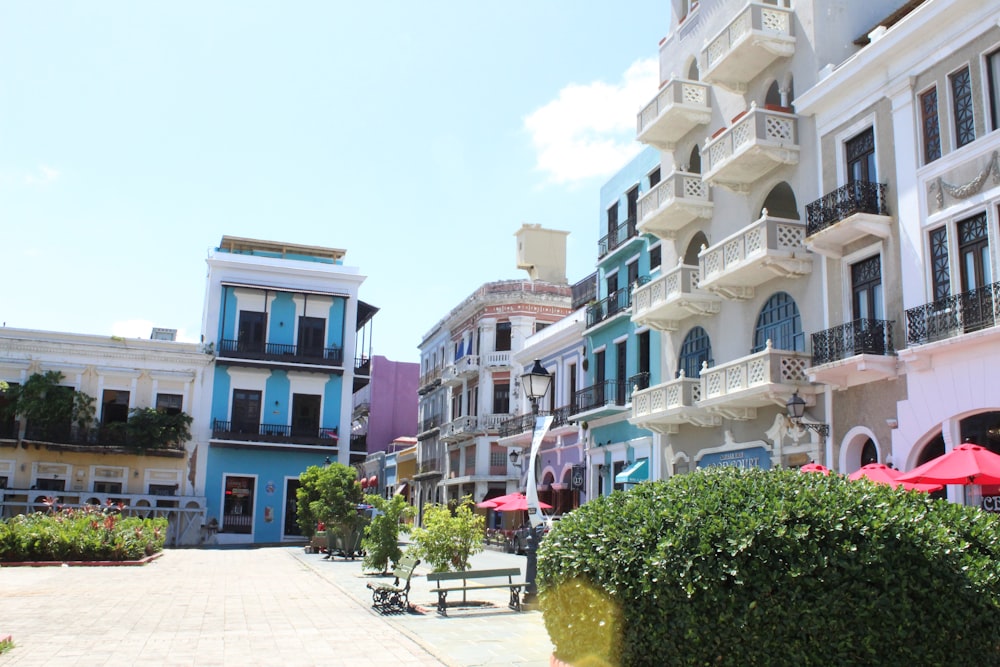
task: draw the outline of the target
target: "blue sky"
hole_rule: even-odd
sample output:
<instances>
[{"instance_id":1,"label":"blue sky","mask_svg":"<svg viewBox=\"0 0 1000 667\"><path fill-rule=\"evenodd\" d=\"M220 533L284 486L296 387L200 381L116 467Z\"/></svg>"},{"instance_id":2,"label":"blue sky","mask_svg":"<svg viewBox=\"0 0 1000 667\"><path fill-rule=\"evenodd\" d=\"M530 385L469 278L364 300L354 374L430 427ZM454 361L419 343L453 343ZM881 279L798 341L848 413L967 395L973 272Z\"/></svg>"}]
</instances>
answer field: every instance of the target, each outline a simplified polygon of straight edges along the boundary
<instances>
[{"instance_id":1,"label":"blue sky","mask_svg":"<svg viewBox=\"0 0 1000 667\"><path fill-rule=\"evenodd\" d=\"M373 352L399 361L418 361L418 342L443 315L485 281L527 276L515 268L515 231L525 222L568 231L568 276L571 283L592 272L596 258L600 185L641 148L635 141L635 113L657 92L657 42L668 32L669 2L640 0L612 3L564 0L373 2L12 2L0 4L0 224L5 285L0 294L0 320L8 327L147 337L151 326L177 328L185 341L199 339L207 252L224 234L343 248L348 263L368 276L360 297L380 308L373 329Z\"/></svg>"}]
</instances>

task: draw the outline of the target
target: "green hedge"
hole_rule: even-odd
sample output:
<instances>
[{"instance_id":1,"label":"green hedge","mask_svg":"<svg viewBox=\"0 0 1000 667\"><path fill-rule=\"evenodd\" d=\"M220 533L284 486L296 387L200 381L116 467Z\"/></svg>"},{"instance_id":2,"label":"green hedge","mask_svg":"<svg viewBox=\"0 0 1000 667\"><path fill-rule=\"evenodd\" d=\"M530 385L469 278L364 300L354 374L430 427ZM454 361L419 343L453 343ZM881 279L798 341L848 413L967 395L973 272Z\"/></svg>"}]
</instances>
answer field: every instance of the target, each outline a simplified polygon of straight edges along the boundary
<instances>
[{"instance_id":1,"label":"green hedge","mask_svg":"<svg viewBox=\"0 0 1000 667\"><path fill-rule=\"evenodd\" d=\"M65 509L51 512L20 515L0 522L0 562L109 560L114 561L137 560L163 550L168 523L166 518L145 519L138 517L127 517L92 506L80 509Z\"/></svg>"},{"instance_id":2,"label":"green hedge","mask_svg":"<svg viewBox=\"0 0 1000 667\"><path fill-rule=\"evenodd\" d=\"M538 581L545 623L559 658L573 663L595 665L947 665L970 660L977 664L1000 664L1000 519L980 511L875 484L789 471L745 471L725 468L703 470L596 499L562 518L540 546Z\"/></svg>"}]
</instances>

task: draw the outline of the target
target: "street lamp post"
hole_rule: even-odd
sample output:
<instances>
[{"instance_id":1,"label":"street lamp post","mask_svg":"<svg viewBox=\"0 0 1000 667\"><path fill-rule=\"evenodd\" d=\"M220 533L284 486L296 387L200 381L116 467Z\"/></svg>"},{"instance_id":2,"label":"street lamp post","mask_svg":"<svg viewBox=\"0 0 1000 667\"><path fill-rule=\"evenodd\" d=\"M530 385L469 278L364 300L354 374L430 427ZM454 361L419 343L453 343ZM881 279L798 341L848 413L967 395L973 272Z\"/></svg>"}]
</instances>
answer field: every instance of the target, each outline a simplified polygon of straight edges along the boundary
<instances>
[{"instance_id":1,"label":"street lamp post","mask_svg":"<svg viewBox=\"0 0 1000 667\"><path fill-rule=\"evenodd\" d=\"M536 358L531 369L520 377L525 394L531 402L532 410L532 441L534 437L538 415L538 401L548 392L552 379L551 374L547 372ZM526 570L526 587L523 601L526 605L533 603L537 594L536 578L537 572L537 550L540 537L535 525L531 524L529 528L525 550L527 559ZM530 457L528 464L528 475L527 484L536 484L535 475L535 462L534 457Z\"/></svg>"},{"instance_id":2,"label":"street lamp post","mask_svg":"<svg viewBox=\"0 0 1000 667\"><path fill-rule=\"evenodd\" d=\"M822 437L825 438L829 436L829 425L822 423L811 423L802 421L804 410L806 403L798 394L796 390L786 403L787 415L789 421L797 427L812 430Z\"/></svg>"}]
</instances>

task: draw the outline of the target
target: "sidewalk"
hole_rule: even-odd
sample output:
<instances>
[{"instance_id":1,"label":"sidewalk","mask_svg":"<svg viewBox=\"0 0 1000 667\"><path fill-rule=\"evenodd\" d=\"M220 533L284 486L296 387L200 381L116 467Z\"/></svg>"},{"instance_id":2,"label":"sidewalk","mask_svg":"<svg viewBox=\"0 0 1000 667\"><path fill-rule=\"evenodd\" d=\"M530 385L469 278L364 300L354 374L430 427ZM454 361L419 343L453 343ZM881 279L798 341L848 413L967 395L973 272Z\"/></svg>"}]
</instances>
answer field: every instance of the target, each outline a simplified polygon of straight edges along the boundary
<instances>
[{"instance_id":1,"label":"sidewalk","mask_svg":"<svg viewBox=\"0 0 1000 667\"><path fill-rule=\"evenodd\" d=\"M551 650L540 612L511 612L504 591L488 591L474 597L493 603L492 607L454 610L447 619L437 616L422 565L412 580L411 601L424 610L420 613L384 616L372 610L367 581L383 579L362 574L361 561L325 560L322 554L306 554L302 547L273 547L258 549L213 549L167 550L164 556L143 567L72 567L0 568L0 622L3 633L12 635L15 648L0 656L0 667L131 665L306 665L384 667L503 665L542 667L549 664ZM524 557L488 552L474 556L473 567L524 567Z\"/></svg>"},{"instance_id":2,"label":"sidewalk","mask_svg":"<svg viewBox=\"0 0 1000 667\"><path fill-rule=\"evenodd\" d=\"M478 591L468 597L470 606L450 609L447 618L436 614L436 594L430 593L430 586L425 578L430 569L421 563L411 580L410 603L418 608L418 613L382 615L371 609L371 591L365 587L368 581L392 581L391 577L363 574L360 559L353 561L336 558L327 561L322 554L307 554L298 549L294 556L353 598L373 615L386 620L403 634L420 644L444 663L452 667L487 666L548 667L552 648L539 610L516 612L508 608L509 593L502 589ZM526 557L488 550L471 557L471 569L518 567L525 572ZM455 601L454 595L449 598L449 604ZM489 606L476 606L481 602Z\"/></svg>"}]
</instances>

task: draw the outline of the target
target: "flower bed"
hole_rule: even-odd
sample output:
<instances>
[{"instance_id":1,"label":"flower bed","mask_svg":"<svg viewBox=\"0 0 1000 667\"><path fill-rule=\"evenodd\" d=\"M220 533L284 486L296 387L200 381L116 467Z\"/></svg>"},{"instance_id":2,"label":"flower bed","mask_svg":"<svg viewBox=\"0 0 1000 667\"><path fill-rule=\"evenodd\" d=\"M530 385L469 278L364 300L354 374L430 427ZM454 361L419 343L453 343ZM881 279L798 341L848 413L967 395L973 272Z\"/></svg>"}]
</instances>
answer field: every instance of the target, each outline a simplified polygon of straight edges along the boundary
<instances>
[{"instance_id":1,"label":"flower bed","mask_svg":"<svg viewBox=\"0 0 1000 667\"><path fill-rule=\"evenodd\" d=\"M88 561L117 562L142 560L163 551L168 521L164 518L121 517L120 506L99 507L88 506L75 509L53 509L46 513L38 512L26 515L18 515L0 522L0 563Z\"/></svg>"}]
</instances>

